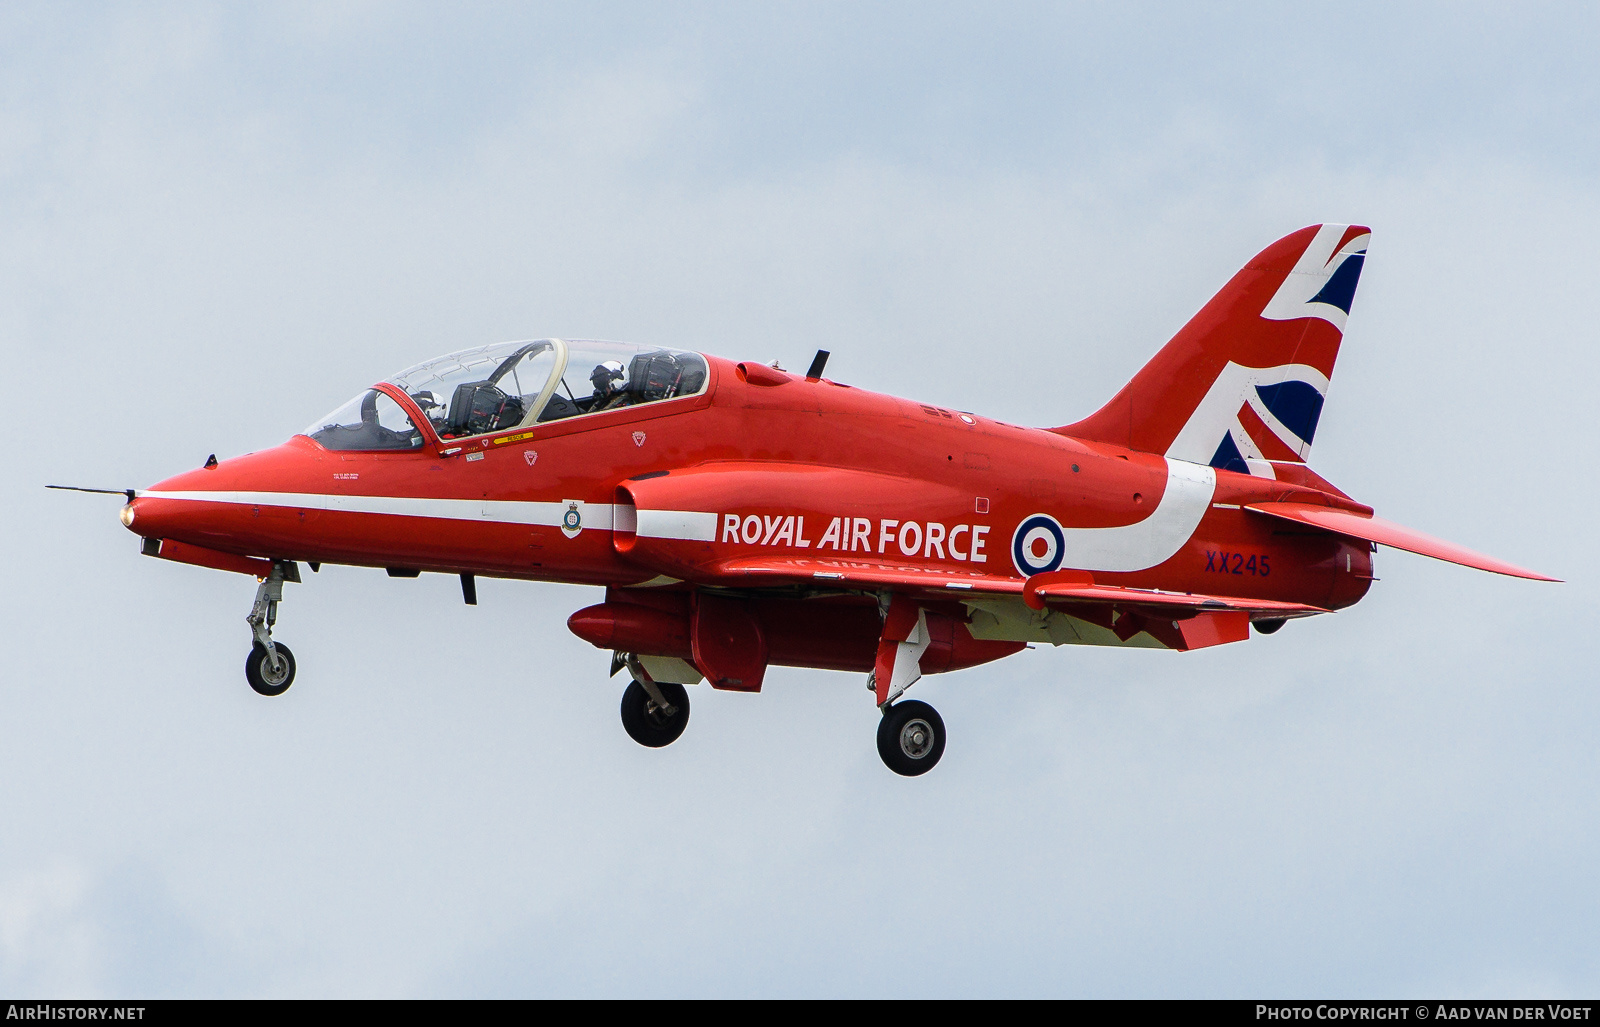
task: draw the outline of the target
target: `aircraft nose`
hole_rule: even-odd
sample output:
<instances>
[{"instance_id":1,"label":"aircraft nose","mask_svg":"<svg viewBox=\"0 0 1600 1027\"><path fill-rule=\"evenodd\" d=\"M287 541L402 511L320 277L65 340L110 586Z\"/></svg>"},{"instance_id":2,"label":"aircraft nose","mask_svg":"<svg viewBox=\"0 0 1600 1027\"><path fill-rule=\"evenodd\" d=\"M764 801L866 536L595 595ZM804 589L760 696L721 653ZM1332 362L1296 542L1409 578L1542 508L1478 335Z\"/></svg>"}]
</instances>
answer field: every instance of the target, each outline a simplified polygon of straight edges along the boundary
<instances>
[{"instance_id":1,"label":"aircraft nose","mask_svg":"<svg viewBox=\"0 0 1600 1027\"><path fill-rule=\"evenodd\" d=\"M141 537L161 539L182 537L202 524L196 524L199 504L141 495L122 507L119 516L124 526ZM167 481L156 487L166 491Z\"/></svg>"},{"instance_id":2,"label":"aircraft nose","mask_svg":"<svg viewBox=\"0 0 1600 1027\"><path fill-rule=\"evenodd\" d=\"M122 508L119 516L124 526L141 537L158 539L180 537L192 527L197 504L168 496L183 496L214 489L215 469L203 468L181 473L163 480L147 489L137 491L134 498Z\"/></svg>"},{"instance_id":3,"label":"aircraft nose","mask_svg":"<svg viewBox=\"0 0 1600 1027\"><path fill-rule=\"evenodd\" d=\"M177 541L231 551L264 551L283 547L279 507L259 501L265 493L303 492L317 454L315 444L298 437L282 445L222 461L208 460L205 466L177 474L139 492L120 514L125 527L142 537ZM293 516L291 527L302 527L307 518L303 515Z\"/></svg>"}]
</instances>

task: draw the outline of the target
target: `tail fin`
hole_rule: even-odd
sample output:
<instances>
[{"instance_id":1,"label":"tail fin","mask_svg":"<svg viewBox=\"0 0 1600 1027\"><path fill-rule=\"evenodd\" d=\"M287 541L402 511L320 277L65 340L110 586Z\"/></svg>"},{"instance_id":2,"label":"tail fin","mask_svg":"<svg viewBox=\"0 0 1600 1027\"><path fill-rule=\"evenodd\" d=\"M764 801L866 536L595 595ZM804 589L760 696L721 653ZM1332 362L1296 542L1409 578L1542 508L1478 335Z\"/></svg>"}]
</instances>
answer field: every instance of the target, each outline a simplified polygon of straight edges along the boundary
<instances>
[{"instance_id":1,"label":"tail fin","mask_svg":"<svg viewBox=\"0 0 1600 1027\"><path fill-rule=\"evenodd\" d=\"M1366 227L1326 224L1302 229L1269 246L1241 269L1105 407L1085 420L1052 431L1263 477L1278 477L1272 463L1306 463L1371 235Z\"/></svg>"}]
</instances>

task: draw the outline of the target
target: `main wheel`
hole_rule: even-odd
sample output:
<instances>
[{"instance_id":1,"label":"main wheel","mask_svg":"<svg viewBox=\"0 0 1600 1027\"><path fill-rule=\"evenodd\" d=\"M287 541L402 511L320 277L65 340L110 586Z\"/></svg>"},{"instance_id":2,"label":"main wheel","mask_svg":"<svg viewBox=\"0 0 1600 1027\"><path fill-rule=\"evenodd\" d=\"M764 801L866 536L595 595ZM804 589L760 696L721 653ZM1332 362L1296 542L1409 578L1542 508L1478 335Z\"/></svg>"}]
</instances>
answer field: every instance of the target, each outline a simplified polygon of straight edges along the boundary
<instances>
[{"instance_id":1,"label":"main wheel","mask_svg":"<svg viewBox=\"0 0 1600 1027\"><path fill-rule=\"evenodd\" d=\"M930 770L939 762L945 749L946 735L942 719L934 708L923 702L912 700L893 705L884 711L877 733L877 743L881 758L891 771L904 776L918 776Z\"/></svg>"},{"instance_id":2,"label":"main wheel","mask_svg":"<svg viewBox=\"0 0 1600 1027\"><path fill-rule=\"evenodd\" d=\"M279 668L275 671L268 660L265 648L257 642L245 662L246 678L253 690L264 696L277 696L286 691L292 683L296 672L296 664L293 654L285 644L274 641L274 648L280 659Z\"/></svg>"},{"instance_id":3,"label":"main wheel","mask_svg":"<svg viewBox=\"0 0 1600 1027\"><path fill-rule=\"evenodd\" d=\"M656 686L669 705L677 709L670 716L656 706L641 684L636 681L629 684L623 695L621 703L621 718L626 732L639 744L652 748L665 746L676 740L683 732L689 718L690 706L687 692L683 685L659 681Z\"/></svg>"}]
</instances>

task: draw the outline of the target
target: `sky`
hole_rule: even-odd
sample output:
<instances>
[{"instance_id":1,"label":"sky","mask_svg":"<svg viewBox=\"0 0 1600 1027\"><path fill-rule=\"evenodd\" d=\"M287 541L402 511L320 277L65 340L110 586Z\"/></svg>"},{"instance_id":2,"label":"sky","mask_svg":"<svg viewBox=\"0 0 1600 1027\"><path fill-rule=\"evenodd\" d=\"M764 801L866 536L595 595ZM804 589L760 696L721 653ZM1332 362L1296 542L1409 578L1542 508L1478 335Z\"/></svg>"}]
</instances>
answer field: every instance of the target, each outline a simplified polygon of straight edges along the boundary
<instances>
[{"instance_id":1,"label":"sky","mask_svg":"<svg viewBox=\"0 0 1600 1027\"><path fill-rule=\"evenodd\" d=\"M0 354L16 373L0 525L7 541L0 609L0 993L39 996L1351 996L1592 996L1600 984L1600 770L1595 753L1596 488L1594 299L1600 274L1600 11L1582 4L482 4L318 3L239 5L9 3L0 8ZM670 748L645 751L622 733L607 657L564 629L596 589L480 579L480 606L464 608L454 579L332 567L287 588L277 631L300 661L294 689L267 701L244 685L249 579L142 558L110 498L45 491L45 483L141 488L201 462L274 445L380 378L435 354L515 337L608 337L801 366L826 347L834 379L1028 425L1069 424L1108 399L1250 256L1283 234L1323 221L1370 224L1374 239L1319 432L1314 468L1383 516L1566 580L1552 585L1487 575L1385 549L1363 603L1241 644L1192 653L1049 647L917 684L951 733L943 763L925 778L898 779L876 757L876 712L857 675L776 668L760 696L693 690L693 724Z\"/></svg>"}]
</instances>

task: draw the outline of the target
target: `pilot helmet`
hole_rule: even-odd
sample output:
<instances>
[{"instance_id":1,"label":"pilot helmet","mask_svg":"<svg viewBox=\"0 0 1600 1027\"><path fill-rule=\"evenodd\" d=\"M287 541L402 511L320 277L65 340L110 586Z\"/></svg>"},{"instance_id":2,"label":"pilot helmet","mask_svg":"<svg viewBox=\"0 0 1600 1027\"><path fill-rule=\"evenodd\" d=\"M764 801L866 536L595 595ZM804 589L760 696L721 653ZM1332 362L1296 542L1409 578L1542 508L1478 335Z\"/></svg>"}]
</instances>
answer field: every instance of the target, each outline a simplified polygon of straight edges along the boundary
<instances>
[{"instance_id":1,"label":"pilot helmet","mask_svg":"<svg viewBox=\"0 0 1600 1027\"><path fill-rule=\"evenodd\" d=\"M445 406L444 398L436 392L425 390L410 394L412 398L426 415L436 408L442 411Z\"/></svg>"},{"instance_id":2,"label":"pilot helmet","mask_svg":"<svg viewBox=\"0 0 1600 1027\"><path fill-rule=\"evenodd\" d=\"M623 364L616 360L607 360L597 365L589 377L597 394L609 394L618 388L621 381L625 376L625 370Z\"/></svg>"}]
</instances>

